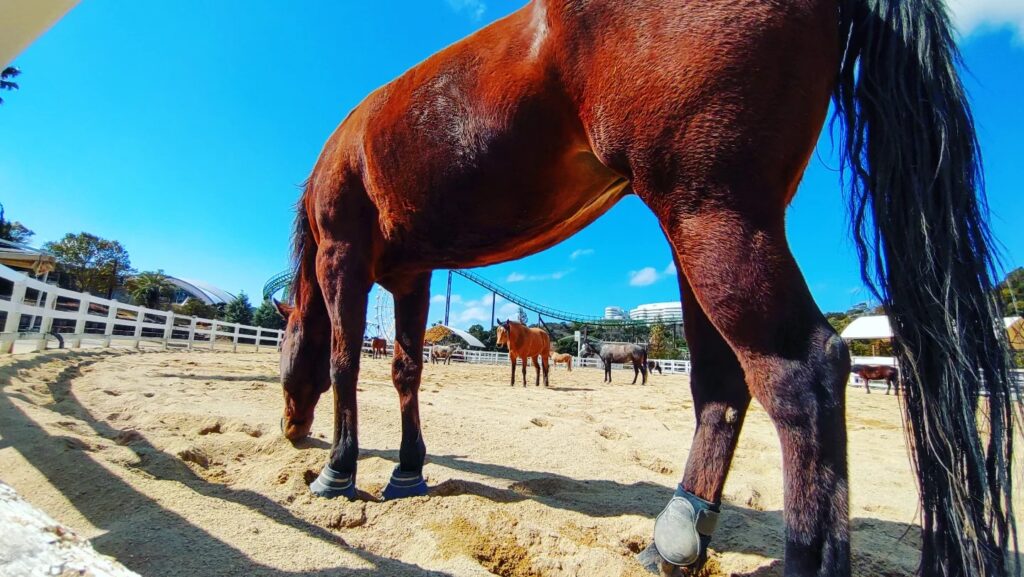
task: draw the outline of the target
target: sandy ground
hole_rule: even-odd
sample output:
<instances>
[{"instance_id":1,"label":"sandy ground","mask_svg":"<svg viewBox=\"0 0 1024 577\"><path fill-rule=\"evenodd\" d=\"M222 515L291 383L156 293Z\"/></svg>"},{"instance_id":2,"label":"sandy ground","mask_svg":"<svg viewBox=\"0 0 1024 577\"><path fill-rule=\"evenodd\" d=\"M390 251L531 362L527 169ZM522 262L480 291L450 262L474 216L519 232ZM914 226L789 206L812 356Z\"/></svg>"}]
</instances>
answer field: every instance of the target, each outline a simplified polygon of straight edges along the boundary
<instances>
[{"instance_id":1,"label":"sandy ground","mask_svg":"<svg viewBox=\"0 0 1024 577\"><path fill-rule=\"evenodd\" d=\"M61 351L0 358L0 477L37 506L92 540L95 548L146 576L379 575L483 576L644 575L634 555L649 543L654 520L680 477L693 429L692 404L685 376L654 376L647 388L627 385L632 373L616 372L614 385L603 385L600 370L553 371L552 388L508 387L505 366L427 365L421 398L430 496L386 503L375 502L396 461L400 427L397 398L390 383L388 361L364 358L360 386L361 456L358 483L368 499L354 502L313 498L306 486L326 461L331 422L329 397L323 400L311 439L293 447L276 430L281 406L275 353ZM895 397L848 390L851 477L851 521L855 575L872 576L911 575L918 560L917 501ZM714 540L708 575L782 575L782 481L779 443L764 411L755 405L751 410L725 492L725 512Z\"/></svg>"}]
</instances>

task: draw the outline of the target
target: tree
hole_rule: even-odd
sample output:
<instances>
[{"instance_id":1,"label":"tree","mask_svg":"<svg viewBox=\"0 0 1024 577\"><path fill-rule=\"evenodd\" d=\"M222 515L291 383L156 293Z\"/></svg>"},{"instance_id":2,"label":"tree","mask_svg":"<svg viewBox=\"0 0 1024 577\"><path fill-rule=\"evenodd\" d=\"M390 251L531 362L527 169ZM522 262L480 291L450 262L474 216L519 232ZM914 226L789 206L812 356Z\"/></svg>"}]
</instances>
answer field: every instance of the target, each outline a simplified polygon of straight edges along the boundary
<instances>
[{"instance_id":1,"label":"tree","mask_svg":"<svg viewBox=\"0 0 1024 577\"><path fill-rule=\"evenodd\" d=\"M123 284L133 273L129 256L125 249L119 242L104 239L88 233L83 232L76 234L67 233L60 241L46 243L43 248L54 255L61 271L67 275L69 288L111 298L115 289Z\"/></svg>"},{"instance_id":2,"label":"tree","mask_svg":"<svg viewBox=\"0 0 1024 577\"><path fill-rule=\"evenodd\" d=\"M283 329L285 326L285 321L271 301L265 299L253 315L253 324L256 326L271 329Z\"/></svg>"},{"instance_id":3,"label":"tree","mask_svg":"<svg viewBox=\"0 0 1024 577\"><path fill-rule=\"evenodd\" d=\"M0 73L0 91L6 90L11 91L19 89L19 85L11 80L12 79L20 75L21 71L15 67L5 67ZM0 97L0 105L4 102L2 97Z\"/></svg>"},{"instance_id":4,"label":"tree","mask_svg":"<svg viewBox=\"0 0 1024 577\"><path fill-rule=\"evenodd\" d=\"M206 319L219 319L223 317L223 313L218 306L207 304L198 299L189 297L182 305L173 305L173 311L177 314L185 316L193 316Z\"/></svg>"},{"instance_id":5,"label":"tree","mask_svg":"<svg viewBox=\"0 0 1024 577\"><path fill-rule=\"evenodd\" d=\"M235 299L228 303L225 309L224 317L227 322L249 325L253 325L253 308L246 294L243 290Z\"/></svg>"},{"instance_id":6,"label":"tree","mask_svg":"<svg viewBox=\"0 0 1024 577\"><path fill-rule=\"evenodd\" d=\"M0 203L0 239L22 244L29 242L30 239L35 233L21 223L17 221L6 221L4 207Z\"/></svg>"},{"instance_id":7,"label":"tree","mask_svg":"<svg viewBox=\"0 0 1024 577\"><path fill-rule=\"evenodd\" d=\"M132 277L126 281L125 286L134 304L153 309L160 309L165 310L169 309L176 287L161 270L154 272L144 272Z\"/></svg>"},{"instance_id":8,"label":"tree","mask_svg":"<svg viewBox=\"0 0 1024 577\"><path fill-rule=\"evenodd\" d=\"M527 312L524 308L520 306L517 312L519 322L524 325L528 324L528 317Z\"/></svg>"},{"instance_id":9,"label":"tree","mask_svg":"<svg viewBox=\"0 0 1024 577\"><path fill-rule=\"evenodd\" d=\"M1003 312L1004 316L1015 316L1024 315L1024 267L1018 267L1007 274L1003 281L998 284L996 288L1004 308Z\"/></svg>"},{"instance_id":10,"label":"tree","mask_svg":"<svg viewBox=\"0 0 1024 577\"><path fill-rule=\"evenodd\" d=\"M664 324L658 323L651 326L649 331L648 350L648 355L650 358L671 359L676 358L677 352L674 340Z\"/></svg>"}]
</instances>

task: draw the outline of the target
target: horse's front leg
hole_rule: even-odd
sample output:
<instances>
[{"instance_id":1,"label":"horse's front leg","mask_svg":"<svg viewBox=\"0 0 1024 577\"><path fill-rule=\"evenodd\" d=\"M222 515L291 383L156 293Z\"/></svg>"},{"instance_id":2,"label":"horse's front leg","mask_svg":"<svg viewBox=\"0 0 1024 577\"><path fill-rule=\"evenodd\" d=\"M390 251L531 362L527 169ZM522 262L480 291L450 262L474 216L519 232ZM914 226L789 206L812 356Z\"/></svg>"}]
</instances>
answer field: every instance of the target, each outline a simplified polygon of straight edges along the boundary
<instances>
[{"instance_id":1,"label":"horse's front leg","mask_svg":"<svg viewBox=\"0 0 1024 577\"><path fill-rule=\"evenodd\" d=\"M527 366L529 362L529 357L523 355L522 360L522 368L523 386L527 388Z\"/></svg>"},{"instance_id":2,"label":"horse's front leg","mask_svg":"<svg viewBox=\"0 0 1024 577\"><path fill-rule=\"evenodd\" d=\"M431 273L427 272L398 285L406 289L395 293L395 349L392 367L392 381L399 395L402 426L402 435L399 453L399 463L383 493L384 500L404 497L426 495L427 489L422 473L426 450L422 436L418 402L418 395L423 367L422 356L423 341L429 308L429 290Z\"/></svg>"},{"instance_id":3,"label":"horse's front leg","mask_svg":"<svg viewBox=\"0 0 1024 577\"><path fill-rule=\"evenodd\" d=\"M330 378L334 393L334 431L329 463L309 487L313 492L324 497L344 496L351 499L356 496L355 481L358 453L358 427L356 389L367 308L368 294L373 282L360 244L323 239L318 247L317 260L318 278L332 327L330 366Z\"/></svg>"},{"instance_id":4,"label":"horse's front leg","mask_svg":"<svg viewBox=\"0 0 1024 577\"><path fill-rule=\"evenodd\" d=\"M535 355L532 359L533 366L535 367L536 379L535 386L539 387L540 383L540 374L541 370L539 360L538 362L539 357Z\"/></svg>"},{"instance_id":5,"label":"horse's front leg","mask_svg":"<svg viewBox=\"0 0 1024 577\"><path fill-rule=\"evenodd\" d=\"M517 365L517 359L510 351L509 355L511 363L511 386L515 386L515 381Z\"/></svg>"}]
</instances>

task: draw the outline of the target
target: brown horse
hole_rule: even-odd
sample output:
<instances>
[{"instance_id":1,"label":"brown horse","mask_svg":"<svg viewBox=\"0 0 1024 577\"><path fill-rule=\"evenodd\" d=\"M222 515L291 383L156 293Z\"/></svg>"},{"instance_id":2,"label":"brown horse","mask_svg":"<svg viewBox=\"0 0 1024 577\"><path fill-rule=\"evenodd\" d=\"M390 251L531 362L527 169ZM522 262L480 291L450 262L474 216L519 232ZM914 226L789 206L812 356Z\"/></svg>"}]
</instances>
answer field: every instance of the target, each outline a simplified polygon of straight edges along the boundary
<instances>
[{"instance_id":1,"label":"brown horse","mask_svg":"<svg viewBox=\"0 0 1024 577\"><path fill-rule=\"evenodd\" d=\"M573 366L573 359L572 355L567 353L561 354L552 351L551 355L552 363L557 366L557 364L562 363L566 365L568 372L572 372Z\"/></svg>"},{"instance_id":2,"label":"brown horse","mask_svg":"<svg viewBox=\"0 0 1024 577\"><path fill-rule=\"evenodd\" d=\"M895 389L895 395L899 396L898 374L898 370L893 367L885 365L852 365L850 369L852 373L857 375L864 380L865 392L870 395L870 389L869 385L871 380L883 380L887 383L886 395L889 395L890 389Z\"/></svg>"},{"instance_id":3,"label":"brown horse","mask_svg":"<svg viewBox=\"0 0 1024 577\"><path fill-rule=\"evenodd\" d=\"M511 386L515 385L516 365L517 359L522 358L523 387L526 387L527 359L532 359L536 372L536 386L540 386L541 366L543 364L543 377L545 387L549 386L549 362L550 338L547 332L538 328L530 328L520 323L509 320L502 322L499 318L495 345L508 347L512 370L511 377Z\"/></svg>"},{"instance_id":4,"label":"brown horse","mask_svg":"<svg viewBox=\"0 0 1024 577\"><path fill-rule=\"evenodd\" d=\"M953 32L940 0L790 0L734 2L583 0L533 0L517 11L439 52L365 98L330 136L311 174L298 207L295 238L296 276L281 360L286 437L307 435L320 394L334 386L335 426L330 461L310 488L318 494L354 496L358 452L357 381L369 290L376 281L395 296L396 333L392 377L400 398L402 433L398 467L383 494L387 499L426 492L421 473L426 453L417 406L433 269L482 266L520 258L555 245L594 221L625 195L634 193L654 212L674 254L692 358L691 385L697 424L683 478L654 528L656 550L672 564L700 564L718 513L722 490L751 395L757 398L777 427L783 454L786 575L850 575L845 400L850 361L846 347L816 306L786 242L785 216L834 97L861 268L892 320L908 427L922 502L923 575L1003 575L1013 529L1010 461L1015 418L1003 336L996 334L998 305L990 298L993 266L973 123L957 72ZM984 387L989 423L975 427L977 398Z\"/></svg>"},{"instance_id":5,"label":"brown horse","mask_svg":"<svg viewBox=\"0 0 1024 577\"><path fill-rule=\"evenodd\" d=\"M381 358L386 355L387 342L384 338L375 337L371 341L372 358Z\"/></svg>"}]
</instances>

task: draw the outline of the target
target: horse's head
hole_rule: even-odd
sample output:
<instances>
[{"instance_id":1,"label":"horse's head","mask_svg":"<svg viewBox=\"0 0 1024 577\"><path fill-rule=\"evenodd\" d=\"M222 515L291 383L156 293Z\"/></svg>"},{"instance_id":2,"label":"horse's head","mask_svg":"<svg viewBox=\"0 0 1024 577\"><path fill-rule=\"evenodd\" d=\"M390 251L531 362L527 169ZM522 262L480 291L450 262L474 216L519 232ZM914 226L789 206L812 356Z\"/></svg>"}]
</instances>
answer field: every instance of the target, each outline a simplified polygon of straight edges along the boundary
<instances>
[{"instance_id":1,"label":"horse's head","mask_svg":"<svg viewBox=\"0 0 1024 577\"><path fill-rule=\"evenodd\" d=\"M308 435L313 422L314 411L321 394L330 387L329 367L330 333L326 320L315 315L302 315L298 308L274 301L278 311L287 321L281 346L280 369L284 400L284 411L281 422L282 433L290 440L298 440Z\"/></svg>"},{"instance_id":2,"label":"horse's head","mask_svg":"<svg viewBox=\"0 0 1024 577\"><path fill-rule=\"evenodd\" d=\"M496 346L508 346L508 338L509 330L508 326L509 320L502 322L499 318L497 322L496 339Z\"/></svg>"},{"instance_id":3,"label":"horse's head","mask_svg":"<svg viewBox=\"0 0 1024 577\"><path fill-rule=\"evenodd\" d=\"M580 357L589 357L597 354L596 347L588 341L584 341L580 348Z\"/></svg>"}]
</instances>

